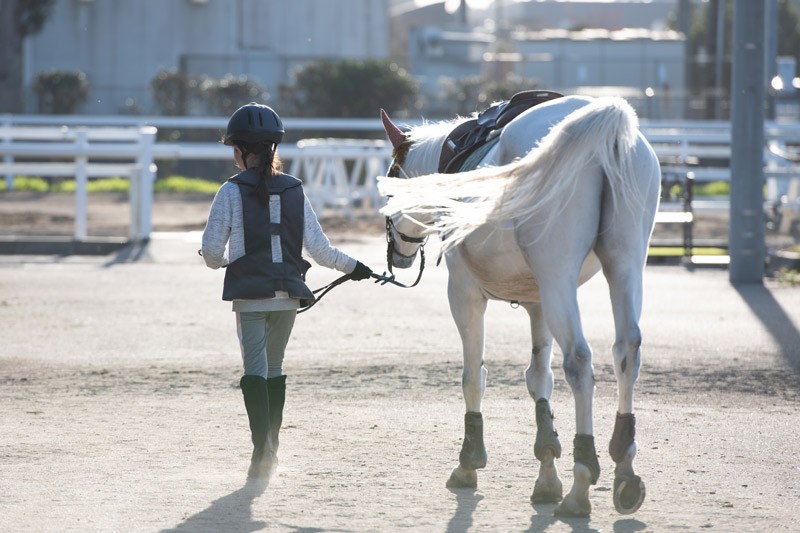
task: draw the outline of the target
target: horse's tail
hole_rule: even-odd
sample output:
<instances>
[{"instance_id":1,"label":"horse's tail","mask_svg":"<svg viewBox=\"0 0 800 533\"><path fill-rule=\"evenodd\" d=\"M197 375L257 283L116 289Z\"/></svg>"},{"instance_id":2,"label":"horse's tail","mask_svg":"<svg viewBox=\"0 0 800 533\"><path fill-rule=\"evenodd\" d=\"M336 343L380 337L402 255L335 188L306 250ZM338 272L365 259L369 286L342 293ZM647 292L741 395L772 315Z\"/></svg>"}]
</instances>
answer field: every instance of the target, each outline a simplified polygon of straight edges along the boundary
<instances>
[{"instance_id":1,"label":"horse's tail","mask_svg":"<svg viewBox=\"0 0 800 533\"><path fill-rule=\"evenodd\" d=\"M629 178L632 174L631 152L638 138L638 119L632 107L623 98L610 97L597 99L571 113L552 128L536 147L520 160L503 166L484 168L457 174L435 174L409 179L379 178L379 187L382 194L390 198L381 212L388 216L400 213L436 213L436 224L427 229L431 232L442 232L448 235L444 243L445 250L455 246L477 227L492 221L527 220L547 206L565 206L577 187L584 168L593 162L602 166L614 201L642 201L635 181ZM549 217L547 225L556 217Z\"/></svg>"}]
</instances>

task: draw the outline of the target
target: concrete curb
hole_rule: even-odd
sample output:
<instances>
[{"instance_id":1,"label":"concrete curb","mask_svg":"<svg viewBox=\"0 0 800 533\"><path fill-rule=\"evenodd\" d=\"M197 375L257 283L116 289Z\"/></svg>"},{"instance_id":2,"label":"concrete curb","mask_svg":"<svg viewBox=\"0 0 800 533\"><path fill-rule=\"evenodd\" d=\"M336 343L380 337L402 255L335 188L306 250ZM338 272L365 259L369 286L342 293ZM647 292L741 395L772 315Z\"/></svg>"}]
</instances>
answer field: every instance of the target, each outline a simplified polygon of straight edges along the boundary
<instances>
[{"instance_id":1,"label":"concrete curb","mask_svg":"<svg viewBox=\"0 0 800 533\"><path fill-rule=\"evenodd\" d=\"M40 237L30 236L0 238L0 255L57 255L61 256L78 255L107 255L115 252L131 244L131 240L119 238L90 238L79 241L71 237L64 237L44 236Z\"/></svg>"}]
</instances>

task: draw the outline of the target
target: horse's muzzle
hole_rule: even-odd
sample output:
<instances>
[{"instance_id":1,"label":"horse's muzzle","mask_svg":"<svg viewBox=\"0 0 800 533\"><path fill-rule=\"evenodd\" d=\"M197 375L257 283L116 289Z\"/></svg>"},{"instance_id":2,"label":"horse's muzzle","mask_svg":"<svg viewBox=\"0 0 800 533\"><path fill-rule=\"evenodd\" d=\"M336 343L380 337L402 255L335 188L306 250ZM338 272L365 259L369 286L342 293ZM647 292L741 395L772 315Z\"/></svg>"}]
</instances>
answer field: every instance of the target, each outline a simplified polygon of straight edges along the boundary
<instances>
[{"instance_id":1,"label":"horse's muzzle","mask_svg":"<svg viewBox=\"0 0 800 533\"><path fill-rule=\"evenodd\" d=\"M392 266L396 268L405 269L410 268L414 264L416 257L416 253L412 255L408 256L402 255L395 251L391 252L391 258Z\"/></svg>"}]
</instances>

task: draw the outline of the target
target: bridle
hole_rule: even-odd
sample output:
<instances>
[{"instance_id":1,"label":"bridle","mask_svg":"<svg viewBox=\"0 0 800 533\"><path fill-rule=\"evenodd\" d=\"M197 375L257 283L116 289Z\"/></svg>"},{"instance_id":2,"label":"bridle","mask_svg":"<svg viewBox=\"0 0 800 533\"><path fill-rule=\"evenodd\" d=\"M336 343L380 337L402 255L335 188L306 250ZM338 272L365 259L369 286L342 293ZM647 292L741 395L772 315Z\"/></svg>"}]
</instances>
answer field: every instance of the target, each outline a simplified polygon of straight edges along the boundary
<instances>
[{"instance_id":1,"label":"bridle","mask_svg":"<svg viewBox=\"0 0 800 533\"><path fill-rule=\"evenodd\" d=\"M424 249L429 236L415 237L409 236L399 230L388 215L386 221L387 259L388 276L384 275L383 284L389 282L405 288L410 288L416 286L421 279L425 264L425 253ZM392 265L392 256L397 255L404 258L412 258L416 255L416 251L410 255L406 255L399 252L395 246L396 240L395 235L403 242L415 244L419 244L420 264L418 275L414 282L410 285L406 285L396 281ZM411 145L411 141L407 139L393 150L392 161L386 176L394 178L399 177L405 157Z\"/></svg>"},{"instance_id":2,"label":"bridle","mask_svg":"<svg viewBox=\"0 0 800 533\"><path fill-rule=\"evenodd\" d=\"M416 252L410 255L406 255L399 252L395 246L395 233L403 242L420 244L418 249L420 256L420 268L416 279L412 284L404 287L410 288L416 286L421 279L425 264L425 253L424 248L429 236L419 237L411 237L399 231L394 224L390 217L386 216L386 223L387 253L387 266L389 274L388 278L396 285L405 286L394 281L395 276L393 272L392 261L392 255L397 255L406 258L411 258L415 256Z\"/></svg>"}]
</instances>

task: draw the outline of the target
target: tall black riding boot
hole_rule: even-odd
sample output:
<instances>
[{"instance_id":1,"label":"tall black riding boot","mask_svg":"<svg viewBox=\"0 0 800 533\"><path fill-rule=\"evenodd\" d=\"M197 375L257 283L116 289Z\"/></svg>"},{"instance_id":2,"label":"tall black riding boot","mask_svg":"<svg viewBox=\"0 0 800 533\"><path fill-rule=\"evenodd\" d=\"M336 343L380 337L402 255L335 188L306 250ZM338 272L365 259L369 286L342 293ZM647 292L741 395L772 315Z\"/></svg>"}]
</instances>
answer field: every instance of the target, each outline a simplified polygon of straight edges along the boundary
<instances>
[{"instance_id":1,"label":"tall black riding boot","mask_svg":"<svg viewBox=\"0 0 800 533\"><path fill-rule=\"evenodd\" d=\"M254 447L248 472L248 477L265 477L270 475L273 461L273 450L270 442L269 401L267 390L267 380L260 376L246 375L241 378L240 383L249 420L252 442Z\"/></svg>"},{"instance_id":2,"label":"tall black riding boot","mask_svg":"<svg viewBox=\"0 0 800 533\"><path fill-rule=\"evenodd\" d=\"M267 388L269 400L269 408L270 430L274 454L277 456L279 444L279 433L282 423L282 415L285 402L286 382L286 375L267 379Z\"/></svg>"}]
</instances>

